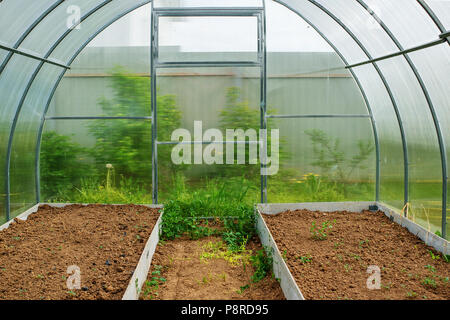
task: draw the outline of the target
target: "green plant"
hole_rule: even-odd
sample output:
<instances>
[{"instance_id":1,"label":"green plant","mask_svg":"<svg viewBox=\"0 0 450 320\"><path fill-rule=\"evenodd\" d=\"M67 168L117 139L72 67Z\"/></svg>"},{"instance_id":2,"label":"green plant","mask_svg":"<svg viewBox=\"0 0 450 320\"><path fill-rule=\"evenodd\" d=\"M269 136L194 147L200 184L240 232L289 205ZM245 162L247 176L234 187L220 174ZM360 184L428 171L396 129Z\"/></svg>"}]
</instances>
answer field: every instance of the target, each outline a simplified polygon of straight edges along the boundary
<instances>
[{"instance_id":1,"label":"green plant","mask_svg":"<svg viewBox=\"0 0 450 320\"><path fill-rule=\"evenodd\" d=\"M297 258L302 264L310 263L312 260L312 258L309 254L305 256L301 256Z\"/></svg>"},{"instance_id":2,"label":"green plant","mask_svg":"<svg viewBox=\"0 0 450 320\"><path fill-rule=\"evenodd\" d=\"M263 249L257 251L255 255L253 255L250 259L252 265L255 269L255 271L251 278L252 282L256 283L265 278L272 270L273 263L273 259L271 254L267 252Z\"/></svg>"},{"instance_id":3,"label":"green plant","mask_svg":"<svg viewBox=\"0 0 450 320\"><path fill-rule=\"evenodd\" d=\"M333 220L333 222L331 222L327 220L323 222L320 226L317 226L315 221L312 222L312 227L311 225L310 231L312 238L316 240L326 240L328 236L328 231L332 229L334 224L336 223L336 220Z\"/></svg>"},{"instance_id":4,"label":"green plant","mask_svg":"<svg viewBox=\"0 0 450 320\"><path fill-rule=\"evenodd\" d=\"M435 273L436 270L434 266L430 265L426 265L425 268L429 270L433 273Z\"/></svg>"},{"instance_id":5,"label":"green plant","mask_svg":"<svg viewBox=\"0 0 450 320\"><path fill-rule=\"evenodd\" d=\"M237 290L238 295L239 294L242 294L245 290L249 288L250 286L248 283L247 285L241 286L239 290Z\"/></svg>"},{"instance_id":6,"label":"green plant","mask_svg":"<svg viewBox=\"0 0 450 320\"><path fill-rule=\"evenodd\" d=\"M322 170L322 174L326 175L331 179L337 182L345 182L350 178L355 170L366 168L365 164L368 158L372 155L374 148L372 142L366 142L359 140L357 144L358 149L358 153L348 158L342 148L339 138L335 138L331 137L321 130L315 129L305 130L305 134L309 136L313 147L313 151L315 158L311 165L318 167Z\"/></svg>"},{"instance_id":7,"label":"green plant","mask_svg":"<svg viewBox=\"0 0 450 320\"><path fill-rule=\"evenodd\" d=\"M54 131L47 131L42 135L42 139L40 155L40 166L41 188L42 197L47 201L52 201L59 197L68 197L68 194L73 193L73 185L79 185L82 178L94 174L86 160L87 150L71 139L71 137L58 134Z\"/></svg>"},{"instance_id":8,"label":"green plant","mask_svg":"<svg viewBox=\"0 0 450 320\"><path fill-rule=\"evenodd\" d=\"M154 299L157 295L158 297L158 292L159 286L167 281L164 277L161 277L161 271L163 267L164 266L158 265L153 266L154 270L151 272L151 276L150 280L146 280L143 287L143 292L142 292L145 297L149 296L150 299Z\"/></svg>"},{"instance_id":9,"label":"green plant","mask_svg":"<svg viewBox=\"0 0 450 320\"><path fill-rule=\"evenodd\" d=\"M108 121L101 120L96 120L88 123L89 132L96 140L95 147L89 150L97 165L99 171L107 164L112 164L117 175L146 183L151 180L151 124L147 121L123 120ZM111 99L101 98L99 103L105 116L119 117L124 116L151 116L151 79L130 74L124 68L117 66L111 72L111 87L115 96ZM181 114L172 95L158 96L158 138L170 140L171 132L181 126ZM174 165L170 159L170 153L160 152L158 156L159 160L159 169L161 173L167 175L180 169L182 167Z\"/></svg>"},{"instance_id":10,"label":"green plant","mask_svg":"<svg viewBox=\"0 0 450 320\"><path fill-rule=\"evenodd\" d=\"M437 284L436 286L436 281L434 279L427 277L423 279L422 279L421 283L425 286L429 286L435 288L436 288Z\"/></svg>"},{"instance_id":11,"label":"green plant","mask_svg":"<svg viewBox=\"0 0 450 320\"><path fill-rule=\"evenodd\" d=\"M241 129L245 132L247 130L252 129L258 134L261 127L261 119L259 106L251 107L249 101L243 98L241 88L233 86L228 88L226 92L226 104L219 114L219 127L225 136L227 129ZM250 148L256 146L245 145L245 162L242 166L232 165L227 165L225 169L220 171L227 176L241 176L244 172L245 178L259 176L260 165L250 164L249 161L258 162L258 158L250 159ZM290 157L283 147L283 138L280 136L279 154L280 160ZM234 159L236 165L239 146L235 144L234 149ZM274 119L267 119L267 128L274 128ZM270 149L271 141L271 136L268 132L267 139L267 143ZM270 107L269 113L273 114L277 112ZM227 154L226 149L224 149L224 157Z\"/></svg>"}]
</instances>

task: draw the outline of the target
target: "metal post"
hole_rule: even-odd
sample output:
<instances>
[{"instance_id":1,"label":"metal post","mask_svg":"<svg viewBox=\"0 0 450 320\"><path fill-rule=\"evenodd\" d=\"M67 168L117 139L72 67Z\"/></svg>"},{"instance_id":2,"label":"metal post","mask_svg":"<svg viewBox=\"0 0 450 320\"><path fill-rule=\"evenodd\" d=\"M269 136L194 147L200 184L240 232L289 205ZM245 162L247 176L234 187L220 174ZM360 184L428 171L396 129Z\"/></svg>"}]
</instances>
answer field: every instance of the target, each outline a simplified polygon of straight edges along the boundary
<instances>
[{"instance_id":1,"label":"metal post","mask_svg":"<svg viewBox=\"0 0 450 320\"><path fill-rule=\"evenodd\" d=\"M262 23L262 29L261 40L263 60L261 65L262 73L262 84L261 88L262 94L262 108L263 128L266 129L265 149L266 155L265 153L266 161L268 157L267 138L267 117L266 119L267 111L267 54L266 31L266 0L263 0L263 4ZM263 187L262 191L263 195L262 203L268 203L268 184L267 169L264 176Z\"/></svg>"},{"instance_id":2,"label":"metal post","mask_svg":"<svg viewBox=\"0 0 450 320\"><path fill-rule=\"evenodd\" d=\"M156 63L157 57L155 56L158 49L157 37L159 21L158 22L158 17L155 13L154 8L154 1L152 1L151 20L151 39L150 44L151 83L151 97L152 125L151 131L152 139L152 194L153 204L158 204L158 168L157 145L157 98L156 75Z\"/></svg>"}]
</instances>

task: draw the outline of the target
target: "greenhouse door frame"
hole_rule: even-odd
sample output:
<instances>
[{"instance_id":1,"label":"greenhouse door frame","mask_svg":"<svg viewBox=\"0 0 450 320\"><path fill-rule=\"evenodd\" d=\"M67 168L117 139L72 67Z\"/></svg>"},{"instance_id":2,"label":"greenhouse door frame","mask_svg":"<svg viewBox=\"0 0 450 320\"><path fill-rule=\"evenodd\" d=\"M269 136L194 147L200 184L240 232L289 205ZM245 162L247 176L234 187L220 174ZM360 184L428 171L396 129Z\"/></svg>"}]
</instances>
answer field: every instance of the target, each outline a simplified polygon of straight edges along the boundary
<instances>
[{"instance_id":1,"label":"greenhouse door frame","mask_svg":"<svg viewBox=\"0 0 450 320\"><path fill-rule=\"evenodd\" d=\"M161 8L155 8L152 0L151 21L151 52L150 56L151 70L151 99L152 121L152 196L153 204L158 204L158 145L163 145L178 144L178 142L170 141L157 141L157 134L158 129L157 122L157 91L156 70L160 68L215 67L260 67L260 129L267 129L266 98L267 79L266 78L267 53L266 46L266 28L265 1L262 7L227 7L223 8L219 7L215 8L208 7L196 8L173 7ZM163 62L158 60L159 47L158 38L160 17L257 17L258 44L257 61L201 61L197 62L189 61L175 61ZM261 166L260 178L261 182L261 203L267 203L267 176L263 174L266 161L261 161ZM265 145L263 157L267 158L267 139L264 140ZM193 143L210 144L208 141L194 142L190 141L184 143L195 144ZM254 141L246 141L245 144L258 143ZM228 143L223 141L213 143Z\"/></svg>"}]
</instances>

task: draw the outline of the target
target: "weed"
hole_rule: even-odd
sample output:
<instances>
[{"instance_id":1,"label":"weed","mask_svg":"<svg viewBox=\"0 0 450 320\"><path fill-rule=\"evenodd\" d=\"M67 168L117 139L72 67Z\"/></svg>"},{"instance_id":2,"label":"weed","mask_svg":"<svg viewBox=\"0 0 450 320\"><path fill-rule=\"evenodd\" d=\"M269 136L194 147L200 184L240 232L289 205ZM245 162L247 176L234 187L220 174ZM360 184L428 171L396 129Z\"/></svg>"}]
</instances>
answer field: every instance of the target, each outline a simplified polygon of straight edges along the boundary
<instances>
[{"instance_id":1,"label":"weed","mask_svg":"<svg viewBox=\"0 0 450 320\"><path fill-rule=\"evenodd\" d=\"M158 292L159 286L163 283L167 280L163 277L161 277L161 271L163 267L160 265L156 265L155 264L154 269L151 273L152 278L151 276L150 280L146 280L143 287L143 294L146 298L147 296L151 299L153 299L158 296Z\"/></svg>"},{"instance_id":2,"label":"weed","mask_svg":"<svg viewBox=\"0 0 450 320\"><path fill-rule=\"evenodd\" d=\"M282 254L282 257L284 261L287 261L287 250L284 250Z\"/></svg>"},{"instance_id":3,"label":"weed","mask_svg":"<svg viewBox=\"0 0 450 320\"><path fill-rule=\"evenodd\" d=\"M242 294L245 290L249 288L250 286L248 283L247 285L241 286L239 290L235 291L239 294Z\"/></svg>"},{"instance_id":4,"label":"weed","mask_svg":"<svg viewBox=\"0 0 450 320\"><path fill-rule=\"evenodd\" d=\"M417 295L417 293L413 291L410 291L406 292L406 297L409 298L415 298Z\"/></svg>"},{"instance_id":5,"label":"weed","mask_svg":"<svg viewBox=\"0 0 450 320\"><path fill-rule=\"evenodd\" d=\"M441 258L439 254L437 254L435 255L430 249L429 251L430 255L432 260L440 260L440 258Z\"/></svg>"},{"instance_id":6,"label":"weed","mask_svg":"<svg viewBox=\"0 0 450 320\"><path fill-rule=\"evenodd\" d=\"M432 272L433 273L435 273L436 270L434 266L430 265L426 265L425 268L426 268Z\"/></svg>"},{"instance_id":7,"label":"weed","mask_svg":"<svg viewBox=\"0 0 450 320\"><path fill-rule=\"evenodd\" d=\"M437 284L436 286L436 281L434 279L428 277L424 278L421 282L424 286L429 286L435 288L436 288Z\"/></svg>"},{"instance_id":8,"label":"weed","mask_svg":"<svg viewBox=\"0 0 450 320\"><path fill-rule=\"evenodd\" d=\"M297 258L302 264L310 263L312 260L312 258L309 254L305 256L301 256Z\"/></svg>"},{"instance_id":9,"label":"weed","mask_svg":"<svg viewBox=\"0 0 450 320\"><path fill-rule=\"evenodd\" d=\"M364 246L364 245L368 244L367 245L369 244L369 240L366 239L366 240L359 241L358 246L361 250Z\"/></svg>"},{"instance_id":10,"label":"weed","mask_svg":"<svg viewBox=\"0 0 450 320\"><path fill-rule=\"evenodd\" d=\"M257 251L255 255L250 258L250 260L254 268L256 269L254 273L251 278L252 282L256 283L265 278L267 274L271 272L272 270L273 263L273 259L271 254L267 254L264 249L262 249Z\"/></svg>"},{"instance_id":11,"label":"weed","mask_svg":"<svg viewBox=\"0 0 450 320\"><path fill-rule=\"evenodd\" d=\"M327 220L323 222L320 226L321 227L317 226L315 221L313 221L310 230L312 238L316 240L326 240L328 236L327 231L333 228L333 224L335 224L337 220L333 220L333 222L331 222Z\"/></svg>"},{"instance_id":12,"label":"weed","mask_svg":"<svg viewBox=\"0 0 450 320\"><path fill-rule=\"evenodd\" d=\"M345 271L348 272L352 270L352 268L349 264L345 264L344 267Z\"/></svg>"}]
</instances>

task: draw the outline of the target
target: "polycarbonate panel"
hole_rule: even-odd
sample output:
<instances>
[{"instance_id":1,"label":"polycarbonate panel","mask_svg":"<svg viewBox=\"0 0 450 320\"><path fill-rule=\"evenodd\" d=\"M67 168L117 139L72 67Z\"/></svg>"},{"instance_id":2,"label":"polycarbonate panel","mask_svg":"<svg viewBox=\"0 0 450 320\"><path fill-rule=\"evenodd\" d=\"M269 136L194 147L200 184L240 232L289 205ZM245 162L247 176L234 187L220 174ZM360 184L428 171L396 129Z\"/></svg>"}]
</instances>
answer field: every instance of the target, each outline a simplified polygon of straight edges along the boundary
<instances>
[{"instance_id":1,"label":"polycarbonate panel","mask_svg":"<svg viewBox=\"0 0 450 320\"><path fill-rule=\"evenodd\" d=\"M158 39L159 47L158 58L159 62L182 61L258 61L258 22L257 17L159 17L159 28ZM239 33L235 33L236 25L240 26Z\"/></svg>"},{"instance_id":2,"label":"polycarbonate panel","mask_svg":"<svg viewBox=\"0 0 450 320\"><path fill-rule=\"evenodd\" d=\"M450 1L446 0L425 0L428 5L433 11L447 30L449 30L450 28Z\"/></svg>"},{"instance_id":3,"label":"polycarbonate panel","mask_svg":"<svg viewBox=\"0 0 450 320\"><path fill-rule=\"evenodd\" d=\"M441 161L436 131L427 101L412 71L404 57L397 57L391 59L380 61L379 65L388 82L397 101L402 117L408 142L410 178L409 182L410 192L410 218L426 228L433 232L440 229L441 222L442 182Z\"/></svg>"},{"instance_id":4,"label":"polycarbonate panel","mask_svg":"<svg viewBox=\"0 0 450 320\"><path fill-rule=\"evenodd\" d=\"M70 71L66 73L56 91L48 112L47 116L151 116L150 101L150 61L148 48L124 46L119 48L86 47L74 62ZM110 110L106 107L119 98L121 104L131 108L119 110ZM126 92L121 90L126 87Z\"/></svg>"},{"instance_id":5,"label":"polycarbonate panel","mask_svg":"<svg viewBox=\"0 0 450 320\"><path fill-rule=\"evenodd\" d=\"M301 15L310 23L317 27L337 48L345 58L349 64L365 61L368 59L364 52L359 48L355 42L349 35L337 22L332 19L316 6L306 0L276 0L280 3L284 3Z\"/></svg>"},{"instance_id":6,"label":"polycarbonate panel","mask_svg":"<svg viewBox=\"0 0 450 320\"><path fill-rule=\"evenodd\" d=\"M12 47L22 35L52 4L58 2L55 0L5 0L0 3L0 10L1 14L0 25L0 41L5 43Z\"/></svg>"},{"instance_id":7,"label":"polycarbonate panel","mask_svg":"<svg viewBox=\"0 0 450 320\"><path fill-rule=\"evenodd\" d=\"M87 0L83 1L75 0L67 0L54 10L37 26L33 30L23 42L20 46L20 48L30 50L40 55L46 55L50 49L61 36L75 26L72 32L80 32L83 28L83 22L78 27L76 22L97 6L106 0Z\"/></svg>"},{"instance_id":8,"label":"polycarbonate panel","mask_svg":"<svg viewBox=\"0 0 450 320\"><path fill-rule=\"evenodd\" d=\"M0 149L0 188L1 199L0 203L5 203L6 195L6 186L5 175L6 157L11 128L17 107L27 85L32 73L38 65L39 61L14 54L9 63L0 76L0 106L0 134L1 138ZM4 210L1 214L2 216L6 211L6 207L1 208Z\"/></svg>"},{"instance_id":9,"label":"polycarbonate panel","mask_svg":"<svg viewBox=\"0 0 450 320\"><path fill-rule=\"evenodd\" d=\"M260 185L261 187L260 174L260 163L241 165L237 164L231 165L212 164L208 165L174 165L170 158L174 147L173 145L158 145L158 202L163 203L171 199L179 199L178 195L186 196L188 194L194 197L198 195L215 193L219 199L229 197L230 201L235 201L238 197L242 196L242 202L253 204L261 202ZM211 145L203 145L201 151L206 152ZM194 153L194 147L191 145L191 152ZM223 150L227 150L224 145Z\"/></svg>"},{"instance_id":10,"label":"polycarbonate panel","mask_svg":"<svg viewBox=\"0 0 450 320\"><path fill-rule=\"evenodd\" d=\"M381 176L380 185L380 200L394 207L401 209L404 204L404 161L403 146L399 124L396 116L394 107L384 85L372 64L368 64L354 69L355 75L360 81L369 102L375 120L379 138L380 150L380 172Z\"/></svg>"},{"instance_id":11,"label":"polycarbonate panel","mask_svg":"<svg viewBox=\"0 0 450 320\"><path fill-rule=\"evenodd\" d=\"M158 69L157 79L158 95L158 116L158 124L165 120L170 121L167 117L168 108L174 105L181 116L181 128L185 128L193 133L194 121L204 121L203 129L216 128L221 128L221 112L231 105L237 109L232 111L238 127L244 124L246 119L250 121L259 128L260 82L260 68L189 68L171 69ZM172 130L158 130L158 141L170 141ZM257 121L253 123L253 119L248 119L249 115L256 113Z\"/></svg>"},{"instance_id":12,"label":"polycarbonate panel","mask_svg":"<svg viewBox=\"0 0 450 320\"><path fill-rule=\"evenodd\" d=\"M40 159L41 195L42 201L61 202L94 203L151 203L151 122L147 120L61 120L57 121L46 121L45 129L42 139Z\"/></svg>"},{"instance_id":13,"label":"polycarbonate panel","mask_svg":"<svg viewBox=\"0 0 450 320\"><path fill-rule=\"evenodd\" d=\"M216 129L215 140L225 141L226 137L226 130L246 129L253 129L255 136L251 140L257 139L260 126L260 68L184 68L182 69L159 69L156 83L158 88L158 115L157 119L158 127L157 141L162 142L172 141L172 133L178 128L187 129L187 134L182 141L195 141L209 140L205 135L209 129ZM186 145L192 151L187 165L177 165L170 156L175 145L158 145L158 168L159 184L163 199L169 198L167 192L173 185L173 175L178 173L186 178L186 184L191 187L202 188L208 185L208 180L213 180L218 185L226 181L244 176L251 181L252 190L259 190L259 164L249 164L248 157L250 150L249 145L245 146L246 156L245 165L234 165L226 162L226 145L213 145L209 147L217 147L218 164L210 164L203 155L209 150L207 145L198 145ZM252 201L259 201L259 196L255 192ZM199 149L200 158L196 158L194 154ZM223 177L222 181L216 179Z\"/></svg>"},{"instance_id":14,"label":"polycarbonate panel","mask_svg":"<svg viewBox=\"0 0 450 320\"><path fill-rule=\"evenodd\" d=\"M337 118L333 119L278 119L272 123L269 129L278 129L280 134L280 150L281 156L279 173L268 177L268 197L269 202L293 203L300 202L353 201L373 200L375 195L375 165L376 165L374 140L369 119L348 119ZM361 155L361 161L351 161Z\"/></svg>"},{"instance_id":15,"label":"polycarbonate panel","mask_svg":"<svg viewBox=\"0 0 450 320\"><path fill-rule=\"evenodd\" d=\"M381 156L381 200L393 205L401 208L403 205L403 154L400 134L392 103L382 82L380 77L372 65L365 65L354 70L365 92L379 129ZM368 58L349 35L341 26L322 11L308 1L289 1L285 0L277 2L285 3L290 7L303 15L303 17L318 28L331 41L350 64L367 60Z\"/></svg>"},{"instance_id":16,"label":"polycarbonate panel","mask_svg":"<svg viewBox=\"0 0 450 320\"><path fill-rule=\"evenodd\" d=\"M425 11L417 1L409 0L366 0L366 2L372 10L374 10L380 18L387 26L405 49L426 43L438 39L440 31Z\"/></svg>"},{"instance_id":17,"label":"polycarbonate panel","mask_svg":"<svg viewBox=\"0 0 450 320\"><path fill-rule=\"evenodd\" d=\"M339 20L343 22L365 47L374 58L398 51L398 49L386 33L381 27L377 20L364 9L357 1L339 0L328 1L320 0L316 2L319 3L333 13Z\"/></svg>"},{"instance_id":18,"label":"polycarbonate panel","mask_svg":"<svg viewBox=\"0 0 450 320\"><path fill-rule=\"evenodd\" d=\"M450 93L448 89L450 86L450 79L448 75L450 74L450 49L446 43L441 45L432 47L409 54L420 73L432 100L439 120L444 141L446 145L447 161L447 173L450 173ZM450 202L447 200L447 216L450 216ZM447 199L450 197L448 191ZM448 231L446 236L449 236Z\"/></svg>"},{"instance_id":19,"label":"polycarbonate panel","mask_svg":"<svg viewBox=\"0 0 450 320\"><path fill-rule=\"evenodd\" d=\"M155 0L154 7L215 7L262 7L262 0Z\"/></svg>"},{"instance_id":20,"label":"polycarbonate panel","mask_svg":"<svg viewBox=\"0 0 450 320\"><path fill-rule=\"evenodd\" d=\"M119 2L112 2L108 4L102 9L93 14L82 23L83 28L70 33L52 53L51 58L68 63L77 50L92 36L92 32L96 31L109 24L116 18L123 14L123 13L148 2L147 0L142 0L138 1L134 0L123 0ZM134 26L130 29L130 33L137 33L142 31L137 29L142 25ZM97 60L100 68L102 62L108 57L102 57ZM150 17L150 5L147 5L148 14ZM146 29L150 30L150 25L148 25ZM147 48L148 53L151 48ZM104 32L108 32L106 29Z\"/></svg>"},{"instance_id":21,"label":"polycarbonate panel","mask_svg":"<svg viewBox=\"0 0 450 320\"><path fill-rule=\"evenodd\" d=\"M299 115L356 114L363 115L368 113L359 89L349 71L343 67L328 69L328 65L335 65L342 64L336 54L331 52L323 53L311 53L300 52L296 53L268 53L268 66L267 95L269 110L269 115L275 111L280 115Z\"/></svg>"},{"instance_id":22,"label":"polycarbonate panel","mask_svg":"<svg viewBox=\"0 0 450 320\"><path fill-rule=\"evenodd\" d=\"M9 133L7 129L7 123L0 120L0 145L4 145L0 148L2 151L0 154L0 168L5 166L5 157L4 150L6 143L8 139ZM6 216L5 201L6 201L4 192L5 188L4 184L5 176L5 171L0 169L0 224L6 220ZM0 61L7 55L7 51L1 50L0 48ZM0 110L3 114L3 109L0 109Z\"/></svg>"},{"instance_id":23,"label":"polycarbonate panel","mask_svg":"<svg viewBox=\"0 0 450 320\"><path fill-rule=\"evenodd\" d=\"M47 102L50 93L62 68L46 64L44 65L34 81L23 104L18 120L15 132L12 146L10 175L11 179L11 217L15 217L36 203L35 172L36 148L37 136L41 121L41 117Z\"/></svg>"}]
</instances>

